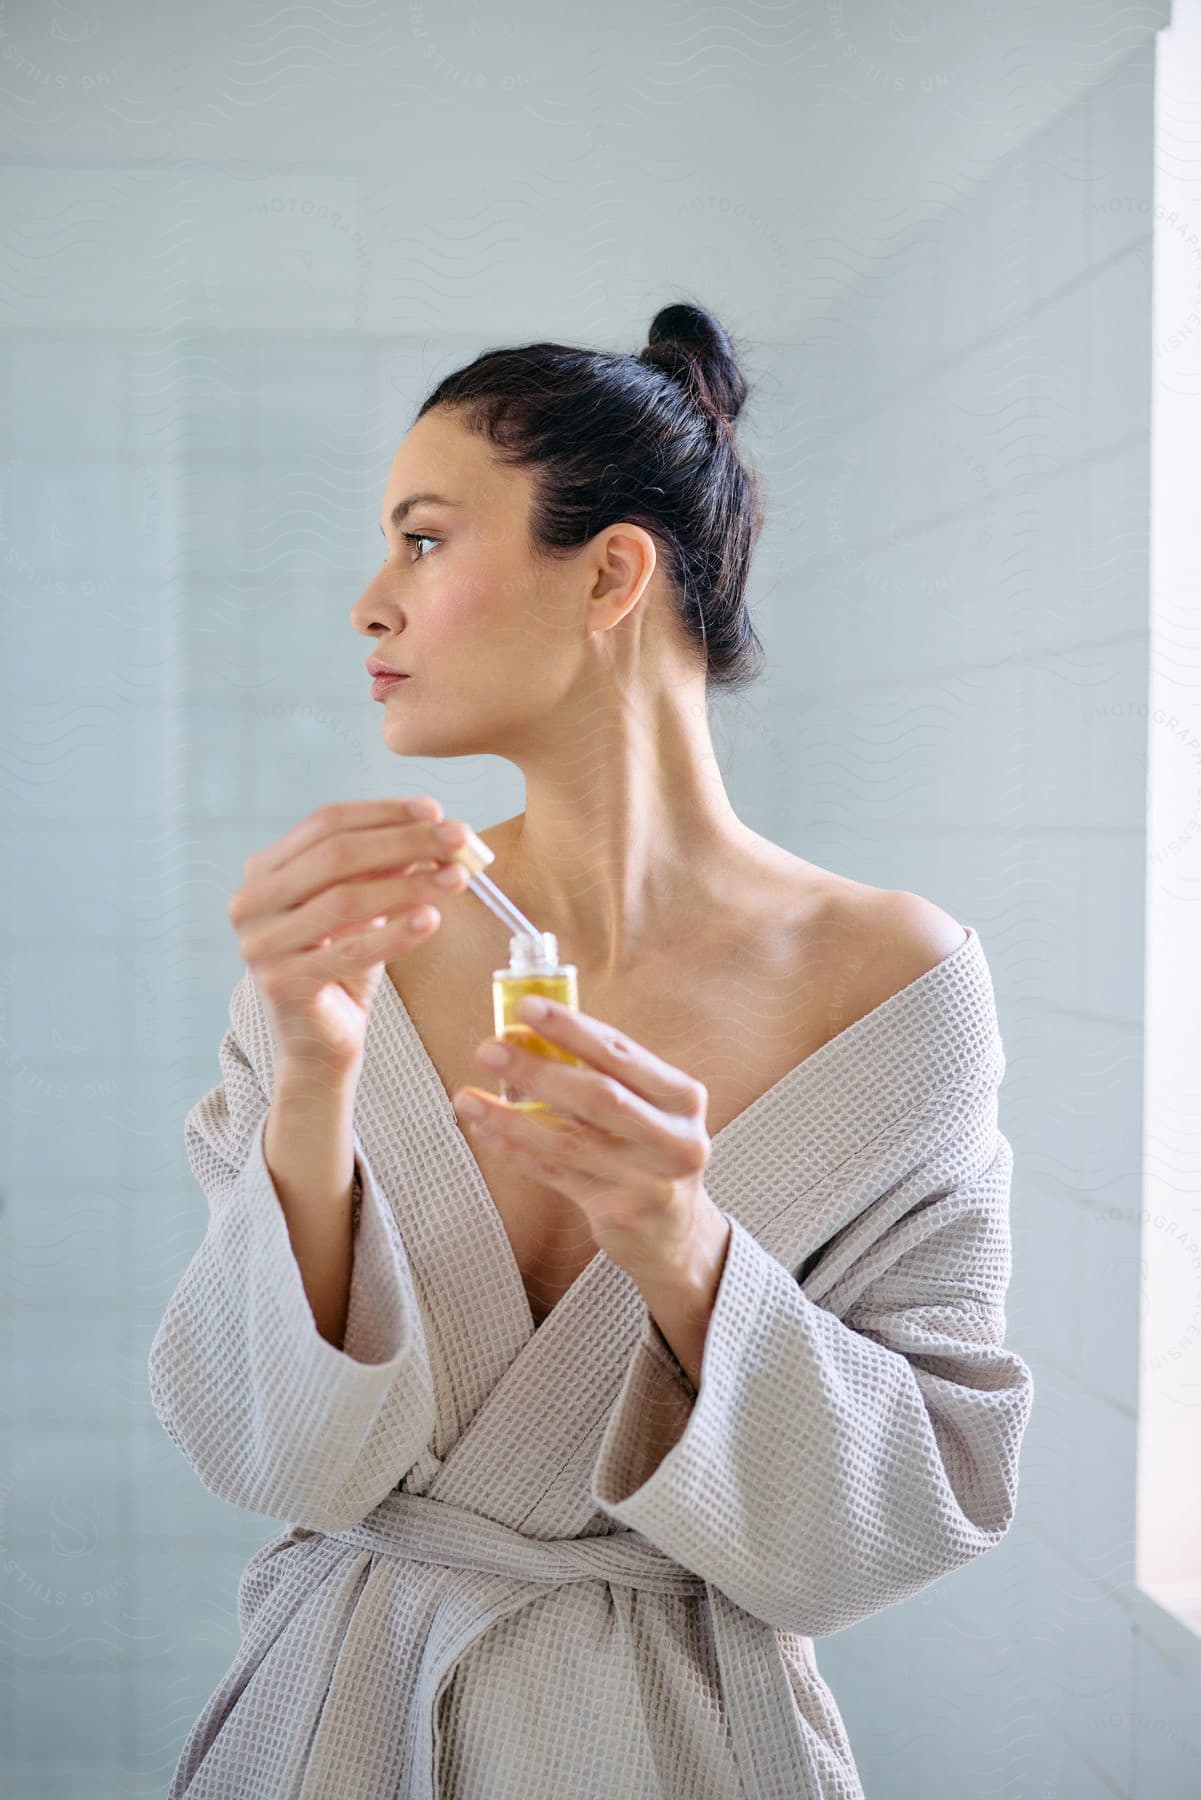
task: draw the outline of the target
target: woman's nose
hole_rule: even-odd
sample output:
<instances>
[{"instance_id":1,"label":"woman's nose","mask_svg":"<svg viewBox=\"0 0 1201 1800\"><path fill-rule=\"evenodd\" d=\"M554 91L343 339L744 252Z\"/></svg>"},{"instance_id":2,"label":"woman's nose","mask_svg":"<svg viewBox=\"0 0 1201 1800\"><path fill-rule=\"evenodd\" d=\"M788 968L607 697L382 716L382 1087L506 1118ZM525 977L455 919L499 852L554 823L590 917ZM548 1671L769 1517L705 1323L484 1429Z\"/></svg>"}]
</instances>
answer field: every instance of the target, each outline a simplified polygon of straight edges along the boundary
<instances>
[{"instance_id":1,"label":"woman's nose","mask_svg":"<svg viewBox=\"0 0 1201 1800\"><path fill-rule=\"evenodd\" d=\"M391 621L396 609L394 604L388 600L381 570L371 581L351 608L349 617L352 627L361 634L367 634L373 631L392 629Z\"/></svg>"}]
</instances>

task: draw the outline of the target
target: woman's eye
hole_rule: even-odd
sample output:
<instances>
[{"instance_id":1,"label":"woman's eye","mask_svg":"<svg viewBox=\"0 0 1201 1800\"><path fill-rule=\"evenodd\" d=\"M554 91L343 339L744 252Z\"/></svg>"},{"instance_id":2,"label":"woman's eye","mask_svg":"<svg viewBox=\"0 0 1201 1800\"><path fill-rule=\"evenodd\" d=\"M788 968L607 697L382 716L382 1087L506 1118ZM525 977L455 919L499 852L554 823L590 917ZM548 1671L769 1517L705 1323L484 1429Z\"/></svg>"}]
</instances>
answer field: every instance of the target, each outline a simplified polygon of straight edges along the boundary
<instances>
[{"instance_id":1,"label":"woman's eye","mask_svg":"<svg viewBox=\"0 0 1201 1800\"><path fill-rule=\"evenodd\" d=\"M404 540L411 543L421 541L427 541L433 544L437 544L439 540L426 534L415 532L406 532L401 534ZM424 556L418 555L416 560L425 560Z\"/></svg>"}]
</instances>

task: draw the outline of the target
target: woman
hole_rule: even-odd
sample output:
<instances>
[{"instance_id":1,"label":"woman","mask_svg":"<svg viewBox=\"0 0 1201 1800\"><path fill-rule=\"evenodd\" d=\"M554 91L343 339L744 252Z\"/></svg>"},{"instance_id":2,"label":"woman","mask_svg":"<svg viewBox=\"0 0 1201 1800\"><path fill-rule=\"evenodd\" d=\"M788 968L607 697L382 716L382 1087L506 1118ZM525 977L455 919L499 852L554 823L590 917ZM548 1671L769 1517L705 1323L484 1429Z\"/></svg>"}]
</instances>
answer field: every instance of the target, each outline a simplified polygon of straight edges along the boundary
<instances>
[{"instance_id":1,"label":"woman","mask_svg":"<svg viewBox=\"0 0 1201 1800\"><path fill-rule=\"evenodd\" d=\"M238 1589L242 1647L184 1745L171 1796L718 1797L862 1796L851 1751L810 1642L904 1599L998 1543L1011 1523L1032 1386L1026 1363L1004 1347L1011 1151L996 1122L1004 1055L979 937L915 894L877 890L795 857L743 826L730 808L707 732L706 692L741 686L760 666L744 588L763 517L758 484L733 441L747 387L721 325L699 308L668 306L637 358L543 344L485 354L435 388L396 454L382 507L387 559L350 616L394 681L380 687L385 742L400 756L503 755L524 773L525 810L481 834L497 856L488 873L578 967L582 1012L555 1011L535 1028L579 1063L515 1052L505 1078L550 1107L550 1120L516 1114L488 1092L491 970L507 961L505 932L463 889L434 803L362 802L322 808L250 861L229 910L246 964L221 1050L223 1082L188 1115L187 1152L212 1208L207 1234L172 1296L149 1358L160 1420L209 1489L290 1527L253 1557Z\"/></svg>"}]
</instances>

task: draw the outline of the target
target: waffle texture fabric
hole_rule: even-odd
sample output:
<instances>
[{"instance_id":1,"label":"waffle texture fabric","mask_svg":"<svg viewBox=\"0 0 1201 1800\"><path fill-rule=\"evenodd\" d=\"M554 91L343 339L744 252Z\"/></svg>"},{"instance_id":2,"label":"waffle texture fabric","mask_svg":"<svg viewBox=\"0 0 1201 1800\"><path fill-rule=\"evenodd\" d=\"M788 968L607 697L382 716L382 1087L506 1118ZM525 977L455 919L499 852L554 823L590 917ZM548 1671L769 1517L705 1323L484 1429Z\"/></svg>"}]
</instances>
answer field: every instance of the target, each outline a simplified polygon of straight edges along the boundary
<instances>
[{"instance_id":1,"label":"waffle texture fabric","mask_svg":"<svg viewBox=\"0 0 1201 1800\"><path fill-rule=\"evenodd\" d=\"M1005 1062L986 957L972 928L955 952L800 1062L713 1137L705 1185L732 1229L695 1389L626 1273L600 1251L537 1328L506 1232L431 1059L386 974L372 1012L353 1123L361 1197L346 1336L339 1350L317 1333L262 1146L274 1066L267 1017L249 974L235 988L219 1057L223 1079L186 1117L185 1148L209 1204L208 1228L172 1294L148 1355L151 1398L165 1430L212 1493L287 1527L249 1560L237 1591L241 1647L183 1744L169 1800L385 1800L863 1800L843 1721L815 1663L813 1642L903 1601L997 1545L1010 1527L1033 1384L1027 1364L1004 1344L1012 1154L996 1109Z\"/></svg>"}]
</instances>

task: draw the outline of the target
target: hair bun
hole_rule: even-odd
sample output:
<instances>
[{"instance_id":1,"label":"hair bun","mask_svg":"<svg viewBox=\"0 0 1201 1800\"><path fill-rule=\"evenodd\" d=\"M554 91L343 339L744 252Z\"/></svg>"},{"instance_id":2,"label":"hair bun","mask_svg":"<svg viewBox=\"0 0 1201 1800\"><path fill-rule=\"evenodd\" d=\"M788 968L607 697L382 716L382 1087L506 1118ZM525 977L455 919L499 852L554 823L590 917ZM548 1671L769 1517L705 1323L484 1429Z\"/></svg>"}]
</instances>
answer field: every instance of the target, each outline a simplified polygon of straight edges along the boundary
<instances>
[{"instance_id":1,"label":"hair bun","mask_svg":"<svg viewBox=\"0 0 1201 1800\"><path fill-rule=\"evenodd\" d=\"M650 327L647 346L639 359L686 383L699 405L716 418L733 427L749 391L730 338L720 322L707 310L687 303L668 304L657 313Z\"/></svg>"}]
</instances>

